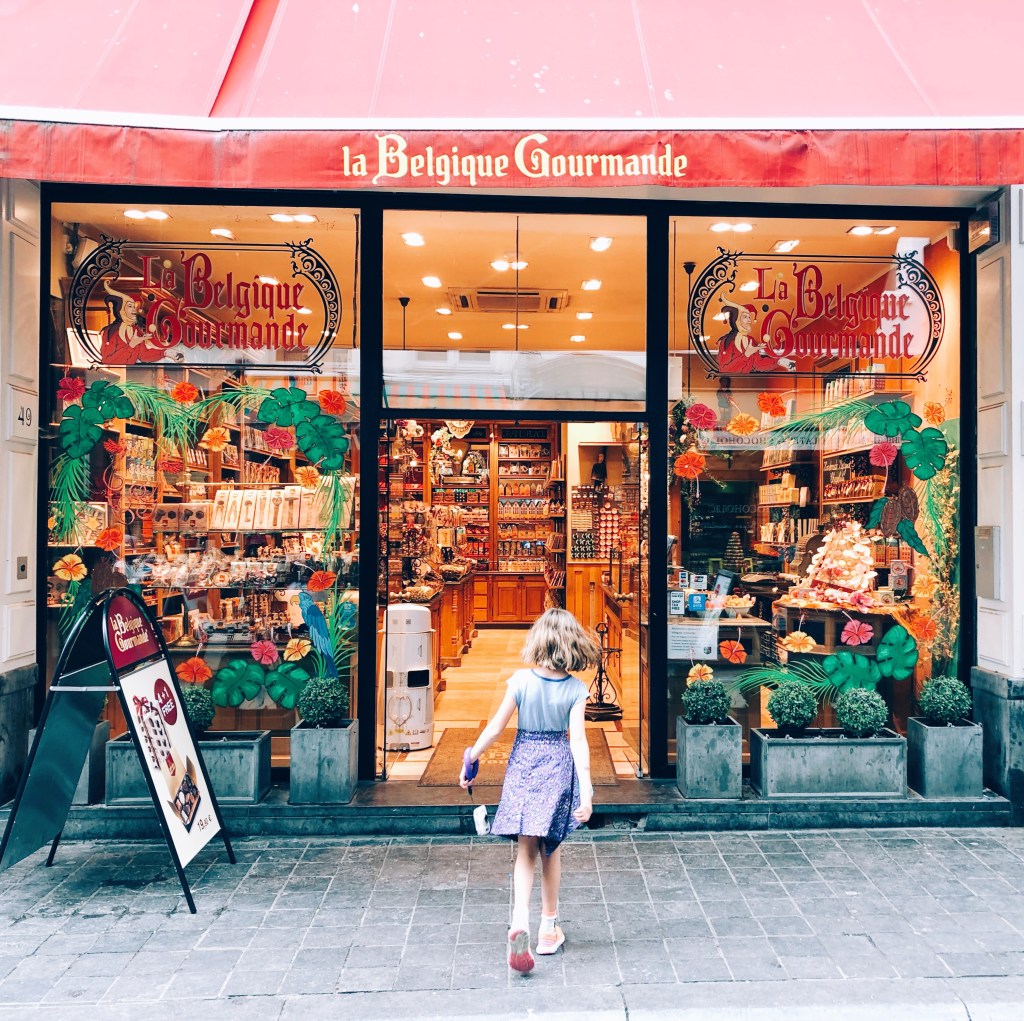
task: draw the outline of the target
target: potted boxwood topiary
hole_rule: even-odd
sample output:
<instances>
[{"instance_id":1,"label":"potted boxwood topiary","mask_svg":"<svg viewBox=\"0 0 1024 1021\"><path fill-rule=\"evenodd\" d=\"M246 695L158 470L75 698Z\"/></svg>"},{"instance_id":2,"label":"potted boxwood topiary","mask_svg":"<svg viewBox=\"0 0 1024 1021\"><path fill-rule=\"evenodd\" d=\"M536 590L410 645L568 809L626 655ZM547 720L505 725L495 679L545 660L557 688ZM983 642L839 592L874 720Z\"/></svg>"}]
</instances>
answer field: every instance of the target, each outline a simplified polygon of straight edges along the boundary
<instances>
[{"instance_id":1,"label":"potted boxwood topiary","mask_svg":"<svg viewBox=\"0 0 1024 1021\"><path fill-rule=\"evenodd\" d=\"M296 705L302 720L291 729L289 802L299 804L341 804L349 802L354 795L358 768L358 720L348 719L349 697L347 682L339 677L317 676L308 681L299 696Z\"/></svg>"},{"instance_id":2,"label":"potted boxwood topiary","mask_svg":"<svg viewBox=\"0 0 1024 1021\"><path fill-rule=\"evenodd\" d=\"M721 681L709 680L692 681L682 694L683 714L676 720L676 762L677 786L684 798L699 799L740 798L742 786L742 729L736 721L730 718L731 696Z\"/></svg>"},{"instance_id":3,"label":"potted boxwood topiary","mask_svg":"<svg viewBox=\"0 0 1024 1021\"><path fill-rule=\"evenodd\" d=\"M753 728L750 737L751 786L761 795L767 797L851 796L862 797L906 797L906 743L904 738L883 728L888 714L884 701L875 692L851 689L839 697L836 708L839 717L841 704L845 729L805 729L794 735L794 728L806 727L815 714L817 703L813 690L803 682L786 680L779 684L768 702L768 711L778 725L778 730ZM869 737L852 737L853 733L869 733L877 729L880 733Z\"/></svg>"},{"instance_id":4,"label":"potted boxwood topiary","mask_svg":"<svg viewBox=\"0 0 1024 1021\"><path fill-rule=\"evenodd\" d=\"M963 682L954 677L940 676L928 680L923 687L919 700L921 716L908 719L908 780L910 787L923 797L979 797L983 790L982 727L967 719L972 707L970 692Z\"/></svg>"},{"instance_id":5,"label":"potted boxwood topiary","mask_svg":"<svg viewBox=\"0 0 1024 1021\"><path fill-rule=\"evenodd\" d=\"M193 683L186 683L181 686L182 700L185 712L191 723L197 739L201 739L213 723L216 710L212 695L209 690L202 685Z\"/></svg>"}]
</instances>

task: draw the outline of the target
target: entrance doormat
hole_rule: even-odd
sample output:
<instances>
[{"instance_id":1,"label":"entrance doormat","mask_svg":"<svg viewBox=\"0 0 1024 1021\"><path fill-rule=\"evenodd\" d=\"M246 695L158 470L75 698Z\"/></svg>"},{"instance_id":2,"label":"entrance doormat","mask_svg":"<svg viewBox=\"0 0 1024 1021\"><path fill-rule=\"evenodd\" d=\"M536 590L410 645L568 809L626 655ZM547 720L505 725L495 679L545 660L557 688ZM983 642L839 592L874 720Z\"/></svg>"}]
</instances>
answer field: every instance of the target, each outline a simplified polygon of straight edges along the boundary
<instances>
[{"instance_id":1,"label":"entrance doormat","mask_svg":"<svg viewBox=\"0 0 1024 1021\"><path fill-rule=\"evenodd\" d=\"M420 786L457 786L464 750L475 742L480 733L479 729L450 727L445 729L419 782ZM479 772L473 786L501 787L503 783L505 771L516 733L515 729L507 729L482 757ZM612 786L618 782L603 729L587 727L586 731L591 757L591 777L594 785Z\"/></svg>"}]
</instances>

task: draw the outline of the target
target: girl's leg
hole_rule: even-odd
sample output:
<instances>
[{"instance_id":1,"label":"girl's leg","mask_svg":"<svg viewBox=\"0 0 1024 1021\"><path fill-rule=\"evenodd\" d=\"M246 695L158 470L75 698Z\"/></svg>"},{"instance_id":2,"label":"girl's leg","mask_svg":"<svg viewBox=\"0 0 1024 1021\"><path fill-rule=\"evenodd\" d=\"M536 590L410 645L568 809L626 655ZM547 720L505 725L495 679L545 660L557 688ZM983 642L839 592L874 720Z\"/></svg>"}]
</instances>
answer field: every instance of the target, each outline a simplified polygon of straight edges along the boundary
<instances>
[{"instance_id":1,"label":"girl's leg","mask_svg":"<svg viewBox=\"0 0 1024 1021\"><path fill-rule=\"evenodd\" d=\"M514 872L514 902L512 918L512 930L528 930L529 922L529 908L539 848L539 841L537 837L519 836Z\"/></svg>"},{"instance_id":2,"label":"girl's leg","mask_svg":"<svg viewBox=\"0 0 1024 1021\"><path fill-rule=\"evenodd\" d=\"M560 852L559 846L550 855L541 853L542 867L542 917L553 918L557 917L561 873Z\"/></svg>"}]
</instances>

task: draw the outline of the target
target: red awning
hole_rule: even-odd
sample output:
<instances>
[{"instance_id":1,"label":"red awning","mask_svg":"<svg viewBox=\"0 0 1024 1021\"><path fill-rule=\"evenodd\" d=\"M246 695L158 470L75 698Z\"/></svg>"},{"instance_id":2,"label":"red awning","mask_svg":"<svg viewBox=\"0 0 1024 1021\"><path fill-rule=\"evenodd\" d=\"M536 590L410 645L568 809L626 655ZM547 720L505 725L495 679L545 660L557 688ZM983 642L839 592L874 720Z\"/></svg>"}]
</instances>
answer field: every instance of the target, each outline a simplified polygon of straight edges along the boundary
<instances>
[{"instance_id":1,"label":"red awning","mask_svg":"<svg viewBox=\"0 0 1024 1021\"><path fill-rule=\"evenodd\" d=\"M678 4L659 0L555 3L527 0L499 6L480 0L233 0L119 1L10 0L0 23L10 44L0 69L0 174L52 180L195 185L330 187L374 185L343 173L341 151L371 152L382 127L430 129L428 136L401 131L411 142L443 152L512 152L521 137L541 128L556 152L657 154L665 143L687 156L688 172L670 180L646 174L555 178L510 174L482 186L515 187L668 184L687 186L930 185L993 186L1024 180L1024 124L1014 26L1024 21L1014 0L978 0L970 5L914 0L747 0L727 5ZM375 186L432 187L440 181L383 178Z\"/></svg>"}]
</instances>

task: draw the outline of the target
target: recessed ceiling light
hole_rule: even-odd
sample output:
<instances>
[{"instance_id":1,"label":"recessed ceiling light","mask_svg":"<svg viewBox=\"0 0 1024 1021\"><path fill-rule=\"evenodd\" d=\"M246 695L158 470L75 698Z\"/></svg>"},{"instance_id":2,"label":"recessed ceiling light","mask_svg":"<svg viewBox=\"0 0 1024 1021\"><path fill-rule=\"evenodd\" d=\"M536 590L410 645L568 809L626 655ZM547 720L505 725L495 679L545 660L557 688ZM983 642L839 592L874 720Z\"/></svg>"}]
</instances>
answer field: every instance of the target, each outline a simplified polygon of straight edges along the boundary
<instances>
[{"instance_id":1,"label":"recessed ceiling light","mask_svg":"<svg viewBox=\"0 0 1024 1021\"><path fill-rule=\"evenodd\" d=\"M779 254L784 254L793 251L800 243L798 239L796 240L781 240L776 242L773 247L772 251Z\"/></svg>"},{"instance_id":2,"label":"recessed ceiling light","mask_svg":"<svg viewBox=\"0 0 1024 1021\"><path fill-rule=\"evenodd\" d=\"M850 228L847 232L848 234L858 236L866 236L873 233L873 228L866 225L858 225Z\"/></svg>"},{"instance_id":3,"label":"recessed ceiling light","mask_svg":"<svg viewBox=\"0 0 1024 1021\"><path fill-rule=\"evenodd\" d=\"M157 221L163 221L170 218L170 214L162 210L154 209L147 211L146 218Z\"/></svg>"},{"instance_id":4,"label":"recessed ceiling light","mask_svg":"<svg viewBox=\"0 0 1024 1021\"><path fill-rule=\"evenodd\" d=\"M277 285L281 282L275 277L271 276L259 276L258 279L260 283L272 285Z\"/></svg>"},{"instance_id":5,"label":"recessed ceiling light","mask_svg":"<svg viewBox=\"0 0 1024 1021\"><path fill-rule=\"evenodd\" d=\"M726 312L722 311L711 318L715 321L726 321L728 317Z\"/></svg>"},{"instance_id":6,"label":"recessed ceiling light","mask_svg":"<svg viewBox=\"0 0 1024 1021\"><path fill-rule=\"evenodd\" d=\"M613 238L608 236L598 236L590 238L590 248L596 252L600 252L608 250L611 246L613 242Z\"/></svg>"},{"instance_id":7,"label":"recessed ceiling light","mask_svg":"<svg viewBox=\"0 0 1024 1021\"><path fill-rule=\"evenodd\" d=\"M528 267L528 262L524 260L515 260L509 264L511 269L515 271L522 271Z\"/></svg>"},{"instance_id":8,"label":"recessed ceiling light","mask_svg":"<svg viewBox=\"0 0 1024 1021\"><path fill-rule=\"evenodd\" d=\"M753 231L753 225L746 222L741 222L733 225L732 228L733 232L742 233Z\"/></svg>"},{"instance_id":9,"label":"recessed ceiling light","mask_svg":"<svg viewBox=\"0 0 1024 1021\"><path fill-rule=\"evenodd\" d=\"M210 230L211 235L227 239L234 240L236 235L228 228L224 227L217 227Z\"/></svg>"},{"instance_id":10,"label":"recessed ceiling light","mask_svg":"<svg viewBox=\"0 0 1024 1021\"><path fill-rule=\"evenodd\" d=\"M573 335L569 338L572 343L583 343L586 339L585 335Z\"/></svg>"},{"instance_id":11,"label":"recessed ceiling light","mask_svg":"<svg viewBox=\"0 0 1024 1021\"><path fill-rule=\"evenodd\" d=\"M426 276L422 278L422 282L425 286L433 288L439 288L443 285L439 277L433 276Z\"/></svg>"},{"instance_id":12,"label":"recessed ceiling light","mask_svg":"<svg viewBox=\"0 0 1024 1021\"><path fill-rule=\"evenodd\" d=\"M407 232L400 235L406 245L412 247L421 247L425 245L425 240L421 234L414 232Z\"/></svg>"},{"instance_id":13,"label":"recessed ceiling light","mask_svg":"<svg viewBox=\"0 0 1024 1021\"><path fill-rule=\"evenodd\" d=\"M294 222L294 218L291 214L278 212L276 213L269 214L271 220L280 223L289 223Z\"/></svg>"},{"instance_id":14,"label":"recessed ceiling light","mask_svg":"<svg viewBox=\"0 0 1024 1021\"><path fill-rule=\"evenodd\" d=\"M312 309L303 305L296 310L297 314L304 315L312 315Z\"/></svg>"},{"instance_id":15,"label":"recessed ceiling light","mask_svg":"<svg viewBox=\"0 0 1024 1021\"><path fill-rule=\"evenodd\" d=\"M747 281L740 286L738 290L745 292L749 292L757 290L758 285L756 281Z\"/></svg>"},{"instance_id":16,"label":"recessed ceiling light","mask_svg":"<svg viewBox=\"0 0 1024 1021\"><path fill-rule=\"evenodd\" d=\"M529 328L528 324L522 323L517 324L515 323L504 323L502 326L503 329L510 330L517 329L521 330Z\"/></svg>"},{"instance_id":17,"label":"recessed ceiling light","mask_svg":"<svg viewBox=\"0 0 1024 1021\"><path fill-rule=\"evenodd\" d=\"M725 222L718 222L709 226L709 231L718 233L719 232L727 232L732 230L732 225Z\"/></svg>"},{"instance_id":18,"label":"recessed ceiling light","mask_svg":"<svg viewBox=\"0 0 1024 1021\"><path fill-rule=\"evenodd\" d=\"M889 225L891 226L876 227L873 232L878 235L888 235L894 233L897 227Z\"/></svg>"},{"instance_id":19,"label":"recessed ceiling light","mask_svg":"<svg viewBox=\"0 0 1024 1021\"><path fill-rule=\"evenodd\" d=\"M461 332L453 331L446 334L450 340L460 340L463 338L463 334Z\"/></svg>"},{"instance_id":20,"label":"recessed ceiling light","mask_svg":"<svg viewBox=\"0 0 1024 1021\"><path fill-rule=\"evenodd\" d=\"M436 313L442 315L446 316L452 314L452 310L448 307L444 306L440 306L435 309Z\"/></svg>"},{"instance_id":21,"label":"recessed ceiling light","mask_svg":"<svg viewBox=\"0 0 1024 1021\"><path fill-rule=\"evenodd\" d=\"M590 320L593 316L593 312L585 312L581 311L576 313L576 318L579 320Z\"/></svg>"},{"instance_id":22,"label":"recessed ceiling light","mask_svg":"<svg viewBox=\"0 0 1024 1021\"><path fill-rule=\"evenodd\" d=\"M137 209L129 209L124 211L124 215L126 218L139 220L147 218L145 211Z\"/></svg>"},{"instance_id":23,"label":"recessed ceiling light","mask_svg":"<svg viewBox=\"0 0 1024 1021\"><path fill-rule=\"evenodd\" d=\"M300 213L293 216L294 223L295 222L307 224L319 221L316 215L307 213Z\"/></svg>"},{"instance_id":24,"label":"recessed ceiling light","mask_svg":"<svg viewBox=\"0 0 1024 1021\"><path fill-rule=\"evenodd\" d=\"M601 289L602 281L598 279L590 279L582 281L581 286L582 289L588 291L595 291Z\"/></svg>"},{"instance_id":25,"label":"recessed ceiling light","mask_svg":"<svg viewBox=\"0 0 1024 1021\"><path fill-rule=\"evenodd\" d=\"M510 267L510 262L505 259L495 259L490 264L492 268L499 272L506 272Z\"/></svg>"}]
</instances>

